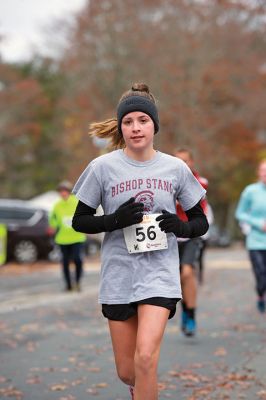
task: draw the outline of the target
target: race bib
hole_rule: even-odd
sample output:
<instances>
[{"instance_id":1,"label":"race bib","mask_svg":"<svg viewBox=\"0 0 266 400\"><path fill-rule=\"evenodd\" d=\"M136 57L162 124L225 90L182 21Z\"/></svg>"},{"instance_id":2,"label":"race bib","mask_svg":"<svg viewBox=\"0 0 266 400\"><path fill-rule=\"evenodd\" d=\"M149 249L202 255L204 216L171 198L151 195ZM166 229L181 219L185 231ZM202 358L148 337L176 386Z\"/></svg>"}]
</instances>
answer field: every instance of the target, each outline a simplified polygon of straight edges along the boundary
<instances>
[{"instance_id":1,"label":"race bib","mask_svg":"<svg viewBox=\"0 0 266 400\"><path fill-rule=\"evenodd\" d=\"M144 252L167 249L168 247L167 237L165 233L161 231L158 221L154 220L161 214L149 214L143 216L143 220L141 223L130 226L123 229L126 245L129 253L135 253Z\"/></svg>"}]
</instances>

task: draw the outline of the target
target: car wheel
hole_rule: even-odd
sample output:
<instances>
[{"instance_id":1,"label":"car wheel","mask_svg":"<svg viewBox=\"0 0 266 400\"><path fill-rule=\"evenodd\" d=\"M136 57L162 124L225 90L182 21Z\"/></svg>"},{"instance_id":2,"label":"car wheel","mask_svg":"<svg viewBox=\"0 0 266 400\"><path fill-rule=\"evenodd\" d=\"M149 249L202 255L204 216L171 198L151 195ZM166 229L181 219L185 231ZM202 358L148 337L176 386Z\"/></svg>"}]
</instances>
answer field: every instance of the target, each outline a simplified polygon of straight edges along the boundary
<instances>
[{"instance_id":1,"label":"car wheel","mask_svg":"<svg viewBox=\"0 0 266 400\"><path fill-rule=\"evenodd\" d=\"M14 254L15 260L19 263L28 263L35 262L38 258L38 252L37 247L32 241L28 240L21 240L15 245L14 250Z\"/></svg>"}]
</instances>

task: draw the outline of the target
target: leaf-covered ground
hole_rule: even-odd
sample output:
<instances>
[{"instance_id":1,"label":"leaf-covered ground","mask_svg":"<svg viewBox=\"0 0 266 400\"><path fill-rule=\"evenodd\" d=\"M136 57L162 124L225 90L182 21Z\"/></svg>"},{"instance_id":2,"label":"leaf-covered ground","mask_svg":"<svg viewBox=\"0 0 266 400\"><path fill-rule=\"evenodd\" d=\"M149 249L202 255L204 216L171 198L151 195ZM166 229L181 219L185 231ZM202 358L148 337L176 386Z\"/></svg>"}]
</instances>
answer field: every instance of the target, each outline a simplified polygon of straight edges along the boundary
<instances>
[{"instance_id":1,"label":"leaf-covered ground","mask_svg":"<svg viewBox=\"0 0 266 400\"><path fill-rule=\"evenodd\" d=\"M5 266L0 271L0 399L20 400L85 400L89 399L108 400L125 400L130 398L127 388L117 380L111 346L106 322L97 303L98 269L87 265L81 293L63 293L61 289L61 278L59 268L30 267L26 270ZM189 400L222 400L233 399L262 400L266 399L266 350L266 315L258 314L255 307L254 282L245 252L240 249L208 250L204 283L199 289L198 331L195 338L184 338L179 329L179 308L175 318L169 321L162 348L159 370L159 381L160 399Z\"/></svg>"}]
</instances>

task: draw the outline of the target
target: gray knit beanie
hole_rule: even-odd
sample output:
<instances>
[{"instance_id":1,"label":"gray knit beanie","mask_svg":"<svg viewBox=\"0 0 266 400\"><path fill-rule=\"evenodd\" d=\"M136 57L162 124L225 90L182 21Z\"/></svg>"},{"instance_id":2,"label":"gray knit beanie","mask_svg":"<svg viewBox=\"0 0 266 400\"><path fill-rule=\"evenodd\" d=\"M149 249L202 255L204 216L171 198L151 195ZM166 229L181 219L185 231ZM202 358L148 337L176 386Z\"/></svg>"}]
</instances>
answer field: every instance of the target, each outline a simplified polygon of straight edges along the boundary
<instances>
[{"instance_id":1,"label":"gray knit beanie","mask_svg":"<svg viewBox=\"0 0 266 400\"><path fill-rule=\"evenodd\" d=\"M122 136L121 124L123 117L129 113L137 111L141 111L150 116L153 121L155 130L155 135L159 130L159 120L158 111L155 103L148 98L140 95L132 95L124 99L118 104L117 111L117 115L118 131Z\"/></svg>"}]
</instances>

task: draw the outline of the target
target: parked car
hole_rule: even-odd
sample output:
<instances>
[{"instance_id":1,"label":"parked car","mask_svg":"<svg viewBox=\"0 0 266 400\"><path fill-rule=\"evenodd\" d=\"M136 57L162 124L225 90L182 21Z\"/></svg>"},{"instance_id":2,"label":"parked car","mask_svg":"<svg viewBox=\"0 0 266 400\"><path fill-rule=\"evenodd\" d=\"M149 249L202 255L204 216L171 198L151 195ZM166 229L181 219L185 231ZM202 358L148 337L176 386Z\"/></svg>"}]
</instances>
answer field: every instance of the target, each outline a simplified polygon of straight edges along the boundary
<instances>
[{"instance_id":1,"label":"parked car","mask_svg":"<svg viewBox=\"0 0 266 400\"><path fill-rule=\"evenodd\" d=\"M60 198L60 196L57 191L51 190L38 195L28 201L32 206L41 208L47 210L47 212L51 212L55 204ZM84 252L86 256L96 256L100 251L104 235L102 232L97 234L88 234L87 239L84 246ZM61 257L61 252L59 246L55 244L53 250L49 253L48 258L51 262L56 262L60 261ZM102 215L103 213L101 206L97 210L96 215Z\"/></svg>"},{"instance_id":2,"label":"parked car","mask_svg":"<svg viewBox=\"0 0 266 400\"><path fill-rule=\"evenodd\" d=\"M53 235L49 227L48 220L48 212L40 208L34 207L28 202L26 201L11 199L0 199L0 223L7 225L7 260L13 259L20 263L33 262L42 258L49 259L49 253L53 251Z\"/></svg>"}]
</instances>

